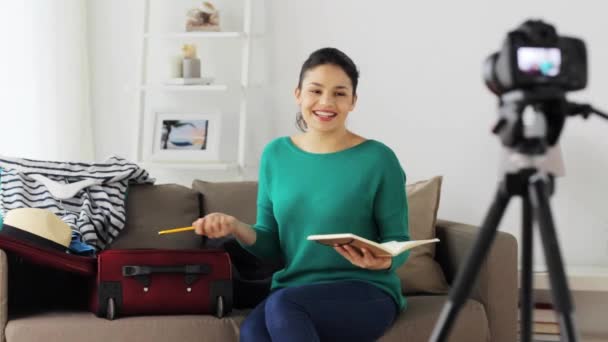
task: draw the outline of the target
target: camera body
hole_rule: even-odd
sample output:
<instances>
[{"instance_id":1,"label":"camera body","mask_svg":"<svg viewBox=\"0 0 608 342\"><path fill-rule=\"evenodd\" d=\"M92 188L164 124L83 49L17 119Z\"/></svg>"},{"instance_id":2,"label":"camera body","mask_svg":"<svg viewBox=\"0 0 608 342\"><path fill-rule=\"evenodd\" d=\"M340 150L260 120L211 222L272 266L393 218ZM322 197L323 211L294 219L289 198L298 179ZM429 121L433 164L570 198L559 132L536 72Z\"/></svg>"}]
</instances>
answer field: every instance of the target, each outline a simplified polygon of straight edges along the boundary
<instances>
[{"instance_id":1,"label":"camera body","mask_svg":"<svg viewBox=\"0 0 608 342\"><path fill-rule=\"evenodd\" d=\"M487 58L484 64L484 79L489 89L497 95L513 90L526 90L544 87L556 88L565 91L579 90L585 88L587 83L587 56L585 44L581 39L569 37L560 37L553 26L538 20L530 20L525 22L513 31L509 32L500 51L494 53Z\"/></svg>"}]
</instances>

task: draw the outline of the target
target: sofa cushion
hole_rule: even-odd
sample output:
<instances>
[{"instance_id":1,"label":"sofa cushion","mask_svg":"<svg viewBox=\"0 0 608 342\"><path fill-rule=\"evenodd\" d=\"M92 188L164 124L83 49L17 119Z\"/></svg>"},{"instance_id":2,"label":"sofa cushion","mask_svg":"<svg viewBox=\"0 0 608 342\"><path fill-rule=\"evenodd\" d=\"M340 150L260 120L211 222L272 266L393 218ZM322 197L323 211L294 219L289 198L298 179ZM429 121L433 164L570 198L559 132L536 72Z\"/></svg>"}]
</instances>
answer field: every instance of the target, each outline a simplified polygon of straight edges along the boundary
<instances>
[{"instance_id":1,"label":"sofa cushion","mask_svg":"<svg viewBox=\"0 0 608 342\"><path fill-rule=\"evenodd\" d=\"M424 342L428 341L442 309L448 298L448 296L426 295L408 297L408 305L406 310L402 311L393 324L378 341L381 342ZM488 318L484 306L479 302L473 299L468 299L461 308L457 318L450 332L450 341L483 342L490 341L490 334ZM246 316L250 311L244 310L237 313L237 316ZM238 324L242 324L243 319L234 319Z\"/></svg>"},{"instance_id":2,"label":"sofa cushion","mask_svg":"<svg viewBox=\"0 0 608 342\"><path fill-rule=\"evenodd\" d=\"M127 215L126 225L117 239L113 242L109 248L114 249L139 248L154 248L181 249L200 248L202 241L201 237L190 232L162 235L157 234L158 230L189 226L201 215L199 195L196 191L180 185L172 184L164 184L162 185L134 185L129 188L126 205Z\"/></svg>"},{"instance_id":3,"label":"sofa cushion","mask_svg":"<svg viewBox=\"0 0 608 342\"><path fill-rule=\"evenodd\" d=\"M238 327L244 318L236 312L225 318L221 319L206 315L147 316L127 317L116 319L112 321L97 317L90 312L62 312L56 311L12 319L8 323L5 330L7 342L62 341L106 342L111 341L163 341L195 342L238 341Z\"/></svg>"},{"instance_id":4,"label":"sofa cushion","mask_svg":"<svg viewBox=\"0 0 608 342\"><path fill-rule=\"evenodd\" d=\"M203 194L202 204L204 213L221 212L235 217L244 223L255 224L256 218L257 189L258 185L256 181L230 182L208 182L200 180L194 180L192 184L192 189Z\"/></svg>"},{"instance_id":5,"label":"sofa cushion","mask_svg":"<svg viewBox=\"0 0 608 342\"><path fill-rule=\"evenodd\" d=\"M249 310L237 311L222 319L205 315L149 316L127 317L109 321L87 312L50 312L22 317L17 317L9 321L5 330L7 342L58 341L85 341L89 342L124 341L201 341L239 341L239 328ZM408 309L402 312L379 342L407 342L428 341L439 314L447 298L446 296L413 296L408 299ZM475 300L468 300L462 308L451 331L451 340L456 341L478 342L490 340L488 321L483 306Z\"/></svg>"},{"instance_id":6,"label":"sofa cushion","mask_svg":"<svg viewBox=\"0 0 608 342\"><path fill-rule=\"evenodd\" d=\"M430 336L438 318L440 312L448 298L447 296L413 296L408 298L408 308L400 314L392 326L378 342L425 342L430 340ZM450 332L450 341L482 342L486 342L491 340L490 336L489 325L486 312L482 304L469 298L461 308L452 328Z\"/></svg>"},{"instance_id":7,"label":"sofa cushion","mask_svg":"<svg viewBox=\"0 0 608 342\"><path fill-rule=\"evenodd\" d=\"M411 240L431 239L436 237L436 218L440 200L442 177L438 176L406 185L406 189L408 200L409 232ZM424 293L443 294L448 292L448 286L441 268L435 260L435 244L427 244L413 249L406 263L396 271L401 280L403 294L409 294Z\"/></svg>"}]
</instances>

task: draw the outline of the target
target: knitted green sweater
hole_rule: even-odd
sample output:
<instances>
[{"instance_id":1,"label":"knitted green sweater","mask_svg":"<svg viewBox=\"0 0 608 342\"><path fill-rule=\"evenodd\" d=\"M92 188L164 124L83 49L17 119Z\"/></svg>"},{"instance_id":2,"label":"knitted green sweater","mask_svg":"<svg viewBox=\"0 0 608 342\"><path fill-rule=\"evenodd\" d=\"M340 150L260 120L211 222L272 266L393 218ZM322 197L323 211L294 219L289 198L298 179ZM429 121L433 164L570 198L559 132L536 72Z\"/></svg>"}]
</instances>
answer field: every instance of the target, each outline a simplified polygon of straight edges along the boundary
<instances>
[{"instance_id":1,"label":"knitted green sweater","mask_svg":"<svg viewBox=\"0 0 608 342\"><path fill-rule=\"evenodd\" d=\"M286 267L273 275L272 290L294 285L320 283L344 280L362 280L377 286L392 296L400 310L407 305L401 291L400 281L395 270L407 260L408 252L393 258L391 267L387 270L366 270L353 265L332 248L306 239L309 234L353 233L368 239L381 242L409 240L407 199L405 189L405 174L395 154L389 147L375 140L368 140L353 147L338 152L321 154L306 152L295 145L289 137L281 137L274 140L266 146L261 158L257 207L256 240L253 245L243 247L260 258L284 258Z\"/></svg>"}]
</instances>

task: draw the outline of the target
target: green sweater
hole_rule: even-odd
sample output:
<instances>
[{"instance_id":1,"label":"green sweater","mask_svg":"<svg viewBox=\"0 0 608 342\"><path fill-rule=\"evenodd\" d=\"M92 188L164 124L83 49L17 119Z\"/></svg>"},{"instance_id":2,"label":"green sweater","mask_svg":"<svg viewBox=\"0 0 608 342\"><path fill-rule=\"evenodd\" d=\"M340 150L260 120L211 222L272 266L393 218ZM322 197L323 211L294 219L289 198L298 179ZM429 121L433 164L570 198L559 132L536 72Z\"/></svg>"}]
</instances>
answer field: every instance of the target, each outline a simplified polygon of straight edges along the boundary
<instances>
[{"instance_id":1,"label":"green sweater","mask_svg":"<svg viewBox=\"0 0 608 342\"><path fill-rule=\"evenodd\" d=\"M284 258L286 267L273 275L272 290L289 286L347 280L363 280L377 286L392 296L400 309L405 308L406 303L401 291L400 281L395 270L407 260L408 252L393 258L391 267L387 270L366 270L353 265L331 247L307 240L307 236L312 234L353 233L368 239L381 242L409 240L407 199L405 189L405 174L395 154L389 147L375 140L368 140L351 148L333 153L320 154L307 152L296 146L289 137L281 137L274 140L265 147L261 159L257 205L257 221L253 228L256 232L256 242L252 245L243 247L260 258Z\"/></svg>"}]
</instances>

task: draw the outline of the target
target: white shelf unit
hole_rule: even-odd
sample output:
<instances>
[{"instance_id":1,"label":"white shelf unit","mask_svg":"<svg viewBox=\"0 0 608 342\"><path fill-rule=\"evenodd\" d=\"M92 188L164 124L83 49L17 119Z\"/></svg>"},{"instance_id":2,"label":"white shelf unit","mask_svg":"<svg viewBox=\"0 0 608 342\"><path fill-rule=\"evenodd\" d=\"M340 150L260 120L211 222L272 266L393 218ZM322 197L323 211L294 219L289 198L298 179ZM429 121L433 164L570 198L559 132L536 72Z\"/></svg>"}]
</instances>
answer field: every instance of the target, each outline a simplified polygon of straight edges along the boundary
<instances>
[{"instance_id":1,"label":"white shelf unit","mask_svg":"<svg viewBox=\"0 0 608 342\"><path fill-rule=\"evenodd\" d=\"M173 85L151 84L141 85L140 90L143 91L162 91L185 92L224 92L228 90L228 85Z\"/></svg>"},{"instance_id":2,"label":"white shelf unit","mask_svg":"<svg viewBox=\"0 0 608 342\"><path fill-rule=\"evenodd\" d=\"M241 0L243 5L243 14L242 31L212 32L151 32L150 13L152 2L159 1L173 2L178 0L145 0L139 71L137 111L138 117L136 131L135 155L138 163L147 168L158 168L174 170L195 170L199 171L208 170L225 170L236 169L241 177L246 166L245 155L248 104L247 97L249 86L249 74L251 46L252 0ZM198 93L212 95L223 94L227 93L230 87L225 84L199 85L167 85L160 83L149 83L148 78L148 60L150 56L150 41L162 40L189 41L204 41L209 39L216 40L240 40L241 44L240 71L240 89L235 93L239 95L237 150L236 160L225 160L220 156L221 161L181 162L163 162L150 160L147 156L146 148L150 149L149 140L145 138L146 120L155 120L147 110L146 104L147 94L153 92L188 93ZM175 108L176 113L181 109Z\"/></svg>"},{"instance_id":3,"label":"white shelf unit","mask_svg":"<svg viewBox=\"0 0 608 342\"><path fill-rule=\"evenodd\" d=\"M569 289L573 291L606 292L608 292L608 267L596 266L565 266ZM551 285L548 272L544 271L535 271L533 274L533 288L539 290L551 290Z\"/></svg>"},{"instance_id":4,"label":"white shelf unit","mask_svg":"<svg viewBox=\"0 0 608 342\"><path fill-rule=\"evenodd\" d=\"M590 266L577 266L567 267L566 265L566 273L570 290L575 291L608 292L608 267ZM551 286L548 272L534 272L534 289L549 290Z\"/></svg>"},{"instance_id":5,"label":"white shelf unit","mask_svg":"<svg viewBox=\"0 0 608 342\"><path fill-rule=\"evenodd\" d=\"M244 32L175 32L173 33L161 33L163 34L145 33L143 38L150 39L187 39L210 38L239 38L247 36Z\"/></svg>"}]
</instances>

